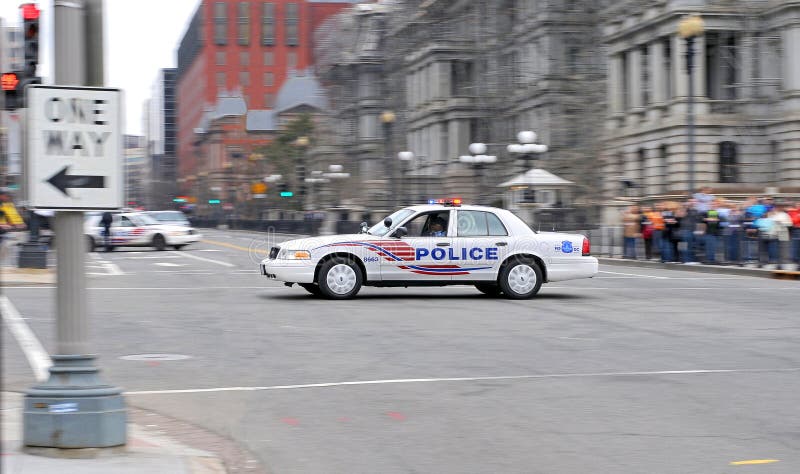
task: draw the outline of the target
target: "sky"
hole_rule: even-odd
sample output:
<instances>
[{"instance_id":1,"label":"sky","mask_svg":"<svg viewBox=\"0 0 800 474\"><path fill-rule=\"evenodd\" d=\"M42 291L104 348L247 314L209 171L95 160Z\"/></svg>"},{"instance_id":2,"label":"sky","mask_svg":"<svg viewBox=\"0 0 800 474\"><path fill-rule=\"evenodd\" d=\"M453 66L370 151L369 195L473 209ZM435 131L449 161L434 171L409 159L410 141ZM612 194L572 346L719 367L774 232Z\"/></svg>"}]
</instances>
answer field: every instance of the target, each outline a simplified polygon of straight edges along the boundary
<instances>
[{"instance_id":1,"label":"sky","mask_svg":"<svg viewBox=\"0 0 800 474\"><path fill-rule=\"evenodd\" d=\"M142 135L142 116L143 104L150 96L160 68L176 67L176 54L178 45L194 12L202 0L105 0L105 58L106 86L122 88L125 101L125 134ZM53 84L52 71L52 55L53 47L52 30L53 0L42 0L37 3L42 11L40 23L40 60L38 74L43 77L45 84ZM19 5L26 2L19 0L0 0L0 15L6 24L21 24Z\"/></svg>"}]
</instances>

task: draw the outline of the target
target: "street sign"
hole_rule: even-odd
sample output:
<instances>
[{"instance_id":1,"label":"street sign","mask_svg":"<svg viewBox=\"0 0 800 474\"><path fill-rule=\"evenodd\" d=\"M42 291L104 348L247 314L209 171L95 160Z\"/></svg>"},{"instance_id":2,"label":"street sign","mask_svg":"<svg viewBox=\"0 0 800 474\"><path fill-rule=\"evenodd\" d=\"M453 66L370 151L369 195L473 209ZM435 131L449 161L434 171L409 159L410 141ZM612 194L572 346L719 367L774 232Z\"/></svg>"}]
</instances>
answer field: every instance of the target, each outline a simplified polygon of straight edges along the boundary
<instances>
[{"instance_id":1,"label":"street sign","mask_svg":"<svg viewBox=\"0 0 800 474\"><path fill-rule=\"evenodd\" d=\"M121 208L123 203L123 188L122 169L123 159L122 110L121 93L120 89L32 85L27 88L28 102L27 198L32 207L40 209L69 210L96 210Z\"/></svg>"}]
</instances>

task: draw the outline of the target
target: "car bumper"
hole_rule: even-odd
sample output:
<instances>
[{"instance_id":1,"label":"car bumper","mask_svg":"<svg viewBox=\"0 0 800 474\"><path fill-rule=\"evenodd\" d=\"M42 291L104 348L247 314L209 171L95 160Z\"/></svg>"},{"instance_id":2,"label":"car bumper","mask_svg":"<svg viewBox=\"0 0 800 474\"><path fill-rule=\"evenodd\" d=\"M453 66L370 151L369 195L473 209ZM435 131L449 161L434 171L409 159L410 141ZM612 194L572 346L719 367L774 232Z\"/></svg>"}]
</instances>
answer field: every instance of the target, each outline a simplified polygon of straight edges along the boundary
<instances>
[{"instance_id":1,"label":"car bumper","mask_svg":"<svg viewBox=\"0 0 800 474\"><path fill-rule=\"evenodd\" d=\"M168 245L184 245L199 242L202 238L202 234L192 234L189 235L168 236Z\"/></svg>"},{"instance_id":2,"label":"car bumper","mask_svg":"<svg viewBox=\"0 0 800 474\"><path fill-rule=\"evenodd\" d=\"M547 266L547 282L561 281L584 278L590 278L596 275L599 270L599 264L597 258L593 257L571 257L563 259L561 262L553 262Z\"/></svg>"},{"instance_id":3,"label":"car bumper","mask_svg":"<svg viewBox=\"0 0 800 474\"><path fill-rule=\"evenodd\" d=\"M313 283L315 267L310 261L265 260L261 262L260 267L261 274L272 280L295 283Z\"/></svg>"}]
</instances>

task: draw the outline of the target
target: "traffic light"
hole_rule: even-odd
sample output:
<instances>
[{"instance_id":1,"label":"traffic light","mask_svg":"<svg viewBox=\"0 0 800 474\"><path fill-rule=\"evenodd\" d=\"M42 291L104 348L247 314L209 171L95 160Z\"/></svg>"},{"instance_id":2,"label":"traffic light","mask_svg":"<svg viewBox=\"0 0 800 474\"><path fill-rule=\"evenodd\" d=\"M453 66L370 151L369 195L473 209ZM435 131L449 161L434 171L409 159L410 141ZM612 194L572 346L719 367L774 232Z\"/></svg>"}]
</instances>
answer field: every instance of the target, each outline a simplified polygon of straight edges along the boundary
<instances>
[{"instance_id":1,"label":"traffic light","mask_svg":"<svg viewBox=\"0 0 800 474\"><path fill-rule=\"evenodd\" d=\"M22 89L21 87L22 81L19 73L15 72L5 72L0 77L0 83L4 97L4 110L15 110L22 107Z\"/></svg>"},{"instance_id":2,"label":"traffic light","mask_svg":"<svg viewBox=\"0 0 800 474\"><path fill-rule=\"evenodd\" d=\"M24 45L24 75L29 78L34 78L36 75L36 70L39 59L39 25L40 11L35 3L25 3L20 6L22 11L23 23Z\"/></svg>"},{"instance_id":3,"label":"traffic light","mask_svg":"<svg viewBox=\"0 0 800 474\"><path fill-rule=\"evenodd\" d=\"M213 205L217 204L215 205L221 204L221 200L217 199L209 199L208 202L209 204Z\"/></svg>"}]
</instances>

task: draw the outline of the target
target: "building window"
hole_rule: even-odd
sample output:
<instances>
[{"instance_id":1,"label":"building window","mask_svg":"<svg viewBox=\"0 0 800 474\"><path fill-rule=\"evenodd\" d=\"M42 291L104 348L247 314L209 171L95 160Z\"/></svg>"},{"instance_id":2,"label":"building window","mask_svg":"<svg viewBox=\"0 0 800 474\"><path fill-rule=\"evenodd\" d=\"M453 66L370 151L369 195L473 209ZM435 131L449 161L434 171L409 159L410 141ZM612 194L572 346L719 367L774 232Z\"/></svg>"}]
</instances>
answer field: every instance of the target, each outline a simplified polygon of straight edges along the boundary
<instances>
[{"instance_id":1,"label":"building window","mask_svg":"<svg viewBox=\"0 0 800 474\"><path fill-rule=\"evenodd\" d=\"M620 82L622 103L623 110L627 111L629 107L629 96L628 92L629 88L629 77L628 72L629 66L628 62L629 58L629 53L620 53L621 61L621 78Z\"/></svg>"},{"instance_id":2,"label":"building window","mask_svg":"<svg viewBox=\"0 0 800 474\"><path fill-rule=\"evenodd\" d=\"M663 46L664 54L663 59L664 81L663 80L664 88L664 98L668 101L673 98L672 77L672 72L673 68L672 61L672 53L671 40L669 37L663 40Z\"/></svg>"},{"instance_id":3,"label":"building window","mask_svg":"<svg viewBox=\"0 0 800 474\"><path fill-rule=\"evenodd\" d=\"M299 43L298 36L299 12L297 3L286 3L286 18L285 22L286 28L286 45L291 46L297 46Z\"/></svg>"},{"instance_id":4,"label":"building window","mask_svg":"<svg viewBox=\"0 0 800 474\"><path fill-rule=\"evenodd\" d=\"M644 196L647 186L646 180L647 162L647 156L646 151L643 147L638 150L638 170L639 174L638 178L638 182L634 183L638 189L638 193L640 196Z\"/></svg>"},{"instance_id":5,"label":"building window","mask_svg":"<svg viewBox=\"0 0 800 474\"><path fill-rule=\"evenodd\" d=\"M737 96L736 86L738 73L737 42L736 33L731 31L714 31L705 33L705 49L706 55L705 59L706 75L706 93L708 98L718 100L735 100Z\"/></svg>"},{"instance_id":6,"label":"building window","mask_svg":"<svg viewBox=\"0 0 800 474\"><path fill-rule=\"evenodd\" d=\"M473 63L470 61L455 60L451 62L451 78L450 82L451 86L451 96L455 97L460 96L467 96L474 92L473 90Z\"/></svg>"},{"instance_id":7,"label":"building window","mask_svg":"<svg viewBox=\"0 0 800 474\"><path fill-rule=\"evenodd\" d=\"M222 2L216 2L214 6L214 42L218 45L227 45L227 20L226 3Z\"/></svg>"},{"instance_id":8,"label":"building window","mask_svg":"<svg viewBox=\"0 0 800 474\"><path fill-rule=\"evenodd\" d=\"M240 52L240 66L244 67L249 66L249 53L247 52Z\"/></svg>"},{"instance_id":9,"label":"building window","mask_svg":"<svg viewBox=\"0 0 800 474\"><path fill-rule=\"evenodd\" d=\"M296 68L297 64L297 53L293 51L289 51L287 55L287 64L288 68Z\"/></svg>"},{"instance_id":10,"label":"building window","mask_svg":"<svg viewBox=\"0 0 800 474\"><path fill-rule=\"evenodd\" d=\"M220 66L224 66L226 63L226 52L224 51L217 51L215 55L216 61L216 65Z\"/></svg>"},{"instance_id":11,"label":"building window","mask_svg":"<svg viewBox=\"0 0 800 474\"><path fill-rule=\"evenodd\" d=\"M248 71L241 71L239 74L239 81L240 85L245 86L249 86L250 84L250 76Z\"/></svg>"},{"instance_id":12,"label":"building window","mask_svg":"<svg viewBox=\"0 0 800 474\"><path fill-rule=\"evenodd\" d=\"M737 146L735 142L727 141L719 143L719 169L720 175L719 177L720 183L734 183L738 182L737 169Z\"/></svg>"},{"instance_id":13,"label":"building window","mask_svg":"<svg viewBox=\"0 0 800 474\"><path fill-rule=\"evenodd\" d=\"M264 54L263 58L263 62L265 66L273 66L274 64L274 53L271 51L265 51Z\"/></svg>"},{"instance_id":14,"label":"building window","mask_svg":"<svg viewBox=\"0 0 800 474\"><path fill-rule=\"evenodd\" d=\"M275 37L275 11L274 4L269 2L264 2L262 5L262 45L269 46L274 45Z\"/></svg>"},{"instance_id":15,"label":"building window","mask_svg":"<svg viewBox=\"0 0 800 474\"><path fill-rule=\"evenodd\" d=\"M641 63L642 97L642 105L646 107L650 102L651 93L650 86L651 86L650 81L648 48L646 45L641 48Z\"/></svg>"},{"instance_id":16,"label":"building window","mask_svg":"<svg viewBox=\"0 0 800 474\"><path fill-rule=\"evenodd\" d=\"M265 72L264 75L264 86L266 86L270 87L274 85L274 73L272 72Z\"/></svg>"},{"instance_id":17,"label":"building window","mask_svg":"<svg viewBox=\"0 0 800 474\"><path fill-rule=\"evenodd\" d=\"M216 85L221 88L225 87L226 83L225 73L223 72L217 72L216 75Z\"/></svg>"},{"instance_id":18,"label":"building window","mask_svg":"<svg viewBox=\"0 0 800 474\"><path fill-rule=\"evenodd\" d=\"M664 144L659 147L659 174L661 185L660 187L662 194L667 194L669 186L668 177L668 152L667 145Z\"/></svg>"},{"instance_id":19,"label":"building window","mask_svg":"<svg viewBox=\"0 0 800 474\"><path fill-rule=\"evenodd\" d=\"M249 2L239 2L237 6L237 12L238 34L237 33L238 44L244 46L249 45L250 33Z\"/></svg>"},{"instance_id":20,"label":"building window","mask_svg":"<svg viewBox=\"0 0 800 474\"><path fill-rule=\"evenodd\" d=\"M266 93L264 96L264 104L265 108L270 108L274 107L274 94L270 93Z\"/></svg>"}]
</instances>

